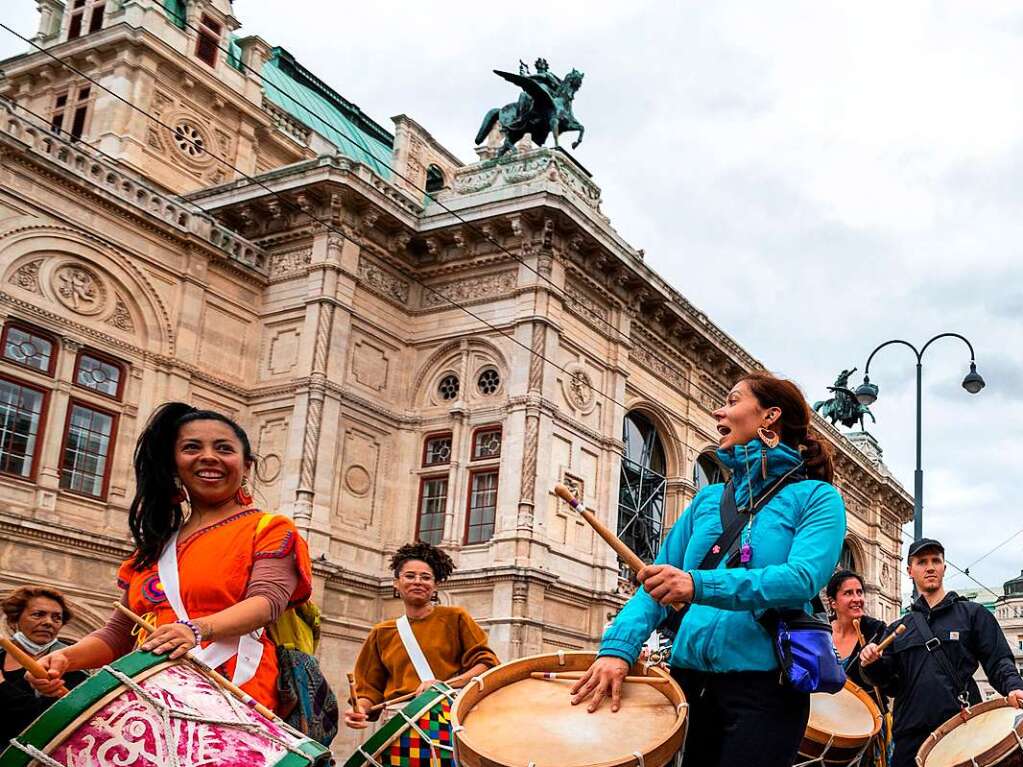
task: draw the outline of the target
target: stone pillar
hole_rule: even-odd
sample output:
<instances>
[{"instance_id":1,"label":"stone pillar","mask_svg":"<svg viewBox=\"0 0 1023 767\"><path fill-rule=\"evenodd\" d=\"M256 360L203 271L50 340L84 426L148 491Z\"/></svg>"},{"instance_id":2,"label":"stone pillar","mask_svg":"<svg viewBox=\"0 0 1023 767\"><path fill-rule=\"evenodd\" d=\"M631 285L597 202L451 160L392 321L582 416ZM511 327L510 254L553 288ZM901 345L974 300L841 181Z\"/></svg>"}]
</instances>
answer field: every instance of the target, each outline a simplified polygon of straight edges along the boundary
<instances>
[{"instance_id":1,"label":"stone pillar","mask_svg":"<svg viewBox=\"0 0 1023 767\"><path fill-rule=\"evenodd\" d=\"M61 25L66 4L60 0L37 0L37 8L40 16L38 31L32 42L44 47L51 43L56 42L60 34Z\"/></svg>"}]
</instances>

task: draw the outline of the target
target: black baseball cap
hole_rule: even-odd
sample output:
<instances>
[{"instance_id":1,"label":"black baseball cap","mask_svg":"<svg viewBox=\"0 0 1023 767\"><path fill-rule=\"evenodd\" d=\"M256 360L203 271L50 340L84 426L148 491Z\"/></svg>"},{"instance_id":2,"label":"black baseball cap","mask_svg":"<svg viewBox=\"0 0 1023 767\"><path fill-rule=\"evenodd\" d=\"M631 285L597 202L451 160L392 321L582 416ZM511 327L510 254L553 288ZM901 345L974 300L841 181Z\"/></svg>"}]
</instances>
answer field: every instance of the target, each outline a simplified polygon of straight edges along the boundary
<instances>
[{"instance_id":1,"label":"black baseball cap","mask_svg":"<svg viewBox=\"0 0 1023 767\"><path fill-rule=\"evenodd\" d=\"M936 549L944 556L945 550L943 545L935 539L926 538L922 538L915 541L910 545L907 556L907 562L911 561L914 556L927 549Z\"/></svg>"}]
</instances>

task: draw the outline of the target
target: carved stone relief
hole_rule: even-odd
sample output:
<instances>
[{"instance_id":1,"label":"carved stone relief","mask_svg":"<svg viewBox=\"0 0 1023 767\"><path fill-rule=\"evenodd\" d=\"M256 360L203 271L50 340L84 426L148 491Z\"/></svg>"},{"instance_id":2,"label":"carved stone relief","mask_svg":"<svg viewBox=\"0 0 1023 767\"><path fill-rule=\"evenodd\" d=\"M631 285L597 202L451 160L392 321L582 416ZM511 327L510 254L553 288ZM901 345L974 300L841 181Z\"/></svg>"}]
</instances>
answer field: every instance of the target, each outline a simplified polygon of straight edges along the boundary
<instances>
[{"instance_id":1,"label":"carved stone relief","mask_svg":"<svg viewBox=\"0 0 1023 767\"><path fill-rule=\"evenodd\" d=\"M76 263L68 263L57 268L52 277L52 284L57 298L64 306L81 315L93 315L101 313L106 307L107 290L101 279L90 269Z\"/></svg>"},{"instance_id":2,"label":"carved stone relief","mask_svg":"<svg viewBox=\"0 0 1023 767\"><path fill-rule=\"evenodd\" d=\"M354 343L353 348L352 370L354 379L361 384L377 391L383 391L388 384L389 358L384 349L365 340L360 339Z\"/></svg>"},{"instance_id":3,"label":"carved stone relief","mask_svg":"<svg viewBox=\"0 0 1023 767\"><path fill-rule=\"evenodd\" d=\"M303 270L311 261L311 249L307 249L285 253L280 253L272 255L270 259L269 270L271 279L276 279Z\"/></svg>"},{"instance_id":4,"label":"carved stone relief","mask_svg":"<svg viewBox=\"0 0 1023 767\"><path fill-rule=\"evenodd\" d=\"M360 257L358 269L358 276L361 283L369 290L385 297L407 305L409 299L410 287L409 282L387 271L364 257Z\"/></svg>"},{"instance_id":5,"label":"carved stone relief","mask_svg":"<svg viewBox=\"0 0 1023 767\"><path fill-rule=\"evenodd\" d=\"M131 314L123 297L117 294L115 298L115 304L113 312L106 321L106 323L118 329L128 333L135 333L135 327Z\"/></svg>"},{"instance_id":6,"label":"carved stone relief","mask_svg":"<svg viewBox=\"0 0 1023 767\"><path fill-rule=\"evenodd\" d=\"M297 365L300 348L301 333L298 327L279 328L272 336L267 357L267 368L271 375L281 375L289 372Z\"/></svg>"},{"instance_id":7,"label":"carved stone relief","mask_svg":"<svg viewBox=\"0 0 1023 767\"><path fill-rule=\"evenodd\" d=\"M564 365L564 374L561 379L563 395L570 406L581 414L587 414L593 410L597 400L596 384L591 375L587 370L585 365L577 361L573 361Z\"/></svg>"},{"instance_id":8,"label":"carved stone relief","mask_svg":"<svg viewBox=\"0 0 1023 767\"><path fill-rule=\"evenodd\" d=\"M433 290L426 290L423 294L423 303L424 307L449 306L449 300L461 303L486 298L490 298L511 291L517 283L517 273L512 270L480 277L474 277L431 286Z\"/></svg>"},{"instance_id":9,"label":"carved stone relief","mask_svg":"<svg viewBox=\"0 0 1023 767\"><path fill-rule=\"evenodd\" d=\"M10 283L26 290L37 293L40 293L39 280L39 273L40 267L43 262L43 259L37 259L19 267L14 273L9 280Z\"/></svg>"},{"instance_id":10,"label":"carved stone relief","mask_svg":"<svg viewBox=\"0 0 1023 767\"><path fill-rule=\"evenodd\" d=\"M367 528L374 522L376 484L381 458L382 447L377 437L353 427L348 427L345 432L340 464L343 468L340 473L339 502L337 506L339 521L349 527Z\"/></svg>"}]
</instances>

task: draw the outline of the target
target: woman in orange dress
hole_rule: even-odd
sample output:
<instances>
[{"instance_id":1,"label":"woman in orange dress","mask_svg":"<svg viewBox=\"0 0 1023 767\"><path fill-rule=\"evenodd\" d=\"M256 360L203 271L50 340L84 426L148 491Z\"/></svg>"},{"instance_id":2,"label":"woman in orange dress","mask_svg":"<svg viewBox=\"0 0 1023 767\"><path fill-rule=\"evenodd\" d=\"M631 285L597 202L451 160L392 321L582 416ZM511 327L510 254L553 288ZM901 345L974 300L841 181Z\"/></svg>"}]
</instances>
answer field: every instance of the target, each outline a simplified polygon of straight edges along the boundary
<instances>
[{"instance_id":1,"label":"woman in orange dress","mask_svg":"<svg viewBox=\"0 0 1023 767\"><path fill-rule=\"evenodd\" d=\"M178 657L199 646L198 657L218 669L259 702L273 709L276 705L277 664L275 647L263 628L274 622L285 608L307 601L311 592L311 565L306 544L289 518L265 514L254 506L246 482L255 459L246 434L234 421L218 413L196 409L184 403L166 403L153 414L138 442L135 454L136 491L128 520L137 551L119 568L118 585L125 591L121 602L157 626L152 635L136 638L132 622L115 610L106 626L67 648L41 659L51 678L34 684L42 694L57 686L67 671L101 667L135 648Z\"/></svg>"}]
</instances>

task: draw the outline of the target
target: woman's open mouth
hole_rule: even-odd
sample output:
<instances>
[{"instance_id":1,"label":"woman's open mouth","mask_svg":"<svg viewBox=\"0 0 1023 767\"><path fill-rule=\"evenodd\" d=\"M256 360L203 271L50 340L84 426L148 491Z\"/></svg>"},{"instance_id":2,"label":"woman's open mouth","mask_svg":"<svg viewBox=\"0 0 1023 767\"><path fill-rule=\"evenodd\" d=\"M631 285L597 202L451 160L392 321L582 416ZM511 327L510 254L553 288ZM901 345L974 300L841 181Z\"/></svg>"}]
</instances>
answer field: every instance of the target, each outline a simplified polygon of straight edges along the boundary
<instances>
[{"instance_id":1,"label":"woman's open mouth","mask_svg":"<svg viewBox=\"0 0 1023 767\"><path fill-rule=\"evenodd\" d=\"M722 424L718 424L716 428L718 432L721 437L727 437L731 432L730 428Z\"/></svg>"}]
</instances>

